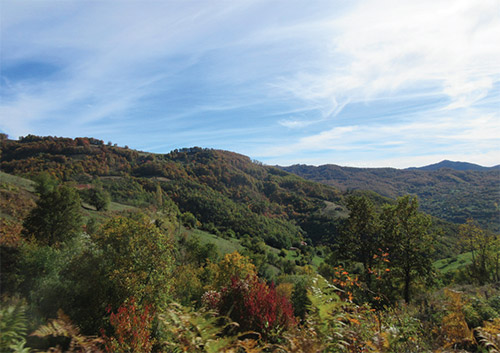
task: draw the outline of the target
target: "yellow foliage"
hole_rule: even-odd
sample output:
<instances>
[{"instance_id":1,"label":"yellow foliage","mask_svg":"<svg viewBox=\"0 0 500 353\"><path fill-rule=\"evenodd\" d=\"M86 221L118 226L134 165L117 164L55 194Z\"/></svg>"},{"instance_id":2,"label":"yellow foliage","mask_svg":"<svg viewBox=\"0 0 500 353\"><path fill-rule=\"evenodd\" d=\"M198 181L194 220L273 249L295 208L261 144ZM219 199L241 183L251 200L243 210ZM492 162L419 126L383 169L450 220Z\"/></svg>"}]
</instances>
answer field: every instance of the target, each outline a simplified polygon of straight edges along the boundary
<instances>
[{"instance_id":1,"label":"yellow foliage","mask_svg":"<svg viewBox=\"0 0 500 353\"><path fill-rule=\"evenodd\" d=\"M500 318L496 318L490 322L486 321L483 327L479 327L475 329L476 337L480 345L490 352L500 351Z\"/></svg>"},{"instance_id":2,"label":"yellow foliage","mask_svg":"<svg viewBox=\"0 0 500 353\"><path fill-rule=\"evenodd\" d=\"M200 278L201 272L204 270L201 268L197 268L190 264L188 265L181 265L174 269L173 283L174 282L173 288L175 296L180 300L184 300L188 303L193 300L198 299L202 294L204 290Z\"/></svg>"},{"instance_id":3,"label":"yellow foliage","mask_svg":"<svg viewBox=\"0 0 500 353\"><path fill-rule=\"evenodd\" d=\"M248 257L240 255L236 250L235 252L225 255L223 259L217 264L217 269L215 277L215 288L218 289L229 284L232 278L235 277L243 279L247 277L247 276L252 277L256 276L256 269Z\"/></svg>"},{"instance_id":4,"label":"yellow foliage","mask_svg":"<svg viewBox=\"0 0 500 353\"><path fill-rule=\"evenodd\" d=\"M279 296L282 296L290 300L293 291L293 287L294 287L292 283L281 283L276 287L276 291Z\"/></svg>"},{"instance_id":5,"label":"yellow foliage","mask_svg":"<svg viewBox=\"0 0 500 353\"><path fill-rule=\"evenodd\" d=\"M104 342L100 337L82 335L78 327L72 323L68 316L63 313L60 309L57 314L59 318L50 320L46 325L42 325L34 332L30 335L42 338L51 337L66 337L70 339L69 347L66 352L103 352L100 348ZM53 347L48 350L51 352L60 352L59 347Z\"/></svg>"},{"instance_id":6,"label":"yellow foliage","mask_svg":"<svg viewBox=\"0 0 500 353\"><path fill-rule=\"evenodd\" d=\"M462 299L462 295L458 292L447 289L445 289L445 294L448 298L449 301L447 306L448 314L443 318L441 328L441 335L443 338L444 348L453 347L459 345L468 345L475 341L472 330L470 330L465 320L465 316L462 310L464 303Z\"/></svg>"}]
</instances>

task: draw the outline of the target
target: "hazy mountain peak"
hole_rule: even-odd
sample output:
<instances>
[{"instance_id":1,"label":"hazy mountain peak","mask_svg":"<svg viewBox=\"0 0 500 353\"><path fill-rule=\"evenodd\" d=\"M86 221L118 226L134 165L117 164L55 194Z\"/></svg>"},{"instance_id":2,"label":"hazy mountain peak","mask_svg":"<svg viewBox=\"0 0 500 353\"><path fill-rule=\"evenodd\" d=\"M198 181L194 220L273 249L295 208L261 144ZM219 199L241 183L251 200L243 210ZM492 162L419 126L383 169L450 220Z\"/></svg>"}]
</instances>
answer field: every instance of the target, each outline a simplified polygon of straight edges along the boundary
<instances>
[{"instance_id":1,"label":"hazy mountain peak","mask_svg":"<svg viewBox=\"0 0 500 353\"><path fill-rule=\"evenodd\" d=\"M415 171L415 169L419 170L423 170L432 171L441 169L445 168L462 171L466 171L470 170L475 171L482 171L486 170L499 169L499 165L492 167L486 167L471 163L458 161L443 160L441 162L421 167L407 168Z\"/></svg>"}]
</instances>

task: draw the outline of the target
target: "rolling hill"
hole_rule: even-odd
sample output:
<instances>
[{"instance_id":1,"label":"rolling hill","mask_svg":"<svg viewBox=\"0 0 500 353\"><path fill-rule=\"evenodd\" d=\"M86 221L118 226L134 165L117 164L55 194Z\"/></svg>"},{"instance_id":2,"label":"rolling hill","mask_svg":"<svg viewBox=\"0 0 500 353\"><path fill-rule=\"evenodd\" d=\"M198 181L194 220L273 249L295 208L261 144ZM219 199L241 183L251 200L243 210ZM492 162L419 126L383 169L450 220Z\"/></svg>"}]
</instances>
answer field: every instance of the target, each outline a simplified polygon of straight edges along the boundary
<instances>
[{"instance_id":1,"label":"rolling hill","mask_svg":"<svg viewBox=\"0 0 500 353\"><path fill-rule=\"evenodd\" d=\"M451 169L459 171L485 171L500 170L500 164L492 167L486 167L471 163L465 162L459 162L455 161L443 160L442 162L421 167L416 167L408 168L408 170L418 170L435 171L440 169L445 168Z\"/></svg>"},{"instance_id":2,"label":"rolling hill","mask_svg":"<svg viewBox=\"0 0 500 353\"><path fill-rule=\"evenodd\" d=\"M401 170L392 168L361 168L343 167L335 165L310 166L306 165L295 165L280 168L309 180L315 181L338 188L343 191L354 190L371 190L385 197L394 198L407 194L413 194L419 197L423 211L439 218L455 223L464 223L468 218L472 218L479 222L483 227L496 232L500 231L500 170L493 168L487 168L481 167L479 171L475 165L465 163L443 161L437 164L422 168Z\"/></svg>"},{"instance_id":3,"label":"rolling hill","mask_svg":"<svg viewBox=\"0 0 500 353\"><path fill-rule=\"evenodd\" d=\"M316 244L329 244L335 242L340 221L349 215L345 207L345 193L352 189L370 190L362 193L380 207L406 192L413 193L422 184L428 186L428 192L420 195L424 211L452 222L461 222L458 216L467 211L448 201L441 193L450 183L460 185L455 196L462 198L473 189L469 183L483 184L468 174L464 177L445 170L438 179L423 171L406 171L406 176L399 176L400 171L392 169L366 170L363 176L358 175L357 187L344 185L356 179L357 169L332 166L320 167L321 173L306 166L298 166L289 172L302 174L302 178L277 167L264 165L245 156L233 152L195 147L175 150L167 154L153 154L114 146L92 138L70 138L42 137L29 135L19 140L4 140L0 142L1 151L0 168L4 173L31 178L43 172L48 172L63 182L72 184L80 188L101 187L111 195L113 210L125 211L129 208L159 208L168 203L182 213L191 213L204 230L219 236L259 238L275 248L288 248L304 242ZM445 257L456 252L456 227L450 223L435 220L436 225L445 231L439 242L437 257ZM479 216L485 216L484 204L493 193L492 189L484 188L484 200L468 206ZM337 179L329 185L306 180L323 174L324 178L316 180L324 183ZM491 218L495 217L496 212L491 212Z\"/></svg>"},{"instance_id":4,"label":"rolling hill","mask_svg":"<svg viewBox=\"0 0 500 353\"><path fill-rule=\"evenodd\" d=\"M165 203L173 203L182 213L191 212L205 230L222 234L234 232L237 237L248 236L263 238L267 244L280 248L287 248L303 240L310 241L332 236L335 229L315 226L318 217L323 217L323 210L329 205L336 205L330 216L346 214L342 204L343 197L340 191L332 187L308 181L275 167L265 166L237 153L195 147L172 151L168 154L152 154L109 145L93 138L80 138L74 139L50 137L41 137L29 135L17 141L4 139L0 145L2 150L0 162L1 172L31 178L42 172L48 172L60 180L71 183L80 188L91 187L98 184L111 194L112 200L120 204L143 208L158 207Z\"/></svg>"}]
</instances>

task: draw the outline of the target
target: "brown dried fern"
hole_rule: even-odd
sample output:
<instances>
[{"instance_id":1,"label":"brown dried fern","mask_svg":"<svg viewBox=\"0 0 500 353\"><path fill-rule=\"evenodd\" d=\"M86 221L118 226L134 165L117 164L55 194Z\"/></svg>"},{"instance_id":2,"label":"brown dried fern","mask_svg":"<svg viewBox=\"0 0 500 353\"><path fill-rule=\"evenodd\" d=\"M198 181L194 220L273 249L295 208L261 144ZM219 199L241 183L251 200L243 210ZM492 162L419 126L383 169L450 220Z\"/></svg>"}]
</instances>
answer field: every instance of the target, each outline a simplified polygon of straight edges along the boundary
<instances>
[{"instance_id":1,"label":"brown dried fern","mask_svg":"<svg viewBox=\"0 0 500 353\"><path fill-rule=\"evenodd\" d=\"M101 338L94 336L86 336L81 334L79 328L72 323L69 317L59 310L57 319L50 320L47 324L40 327L30 335L33 336L43 338L51 336L54 337L65 337L70 338L70 343L67 352L72 353L99 353L104 351L100 348L103 343ZM58 347L52 347L46 352L58 352L62 350Z\"/></svg>"},{"instance_id":2,"label":"brown dried fern","mask_svg":"<svg viewBox=\"0 0 500 353\"><path fill-rule=\"evenodd\" d=\"M500 318L496 318L491 322L485 322L483 327L478 327L474 329L474 335L479 345L483 348L489 353L500 353Z\"/></svg>"}]
</instances>

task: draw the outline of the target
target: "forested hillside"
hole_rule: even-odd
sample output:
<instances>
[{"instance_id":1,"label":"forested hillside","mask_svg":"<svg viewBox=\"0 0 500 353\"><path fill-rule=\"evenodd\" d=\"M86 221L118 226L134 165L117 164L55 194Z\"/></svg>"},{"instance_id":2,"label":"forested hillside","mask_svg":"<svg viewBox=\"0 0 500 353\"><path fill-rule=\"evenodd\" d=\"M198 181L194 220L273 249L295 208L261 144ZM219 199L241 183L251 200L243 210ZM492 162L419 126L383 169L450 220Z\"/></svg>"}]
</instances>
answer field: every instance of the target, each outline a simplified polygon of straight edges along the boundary
<instances>
[{"instance_id":1,"label":"forested hillside","mask_svg":"<svg viewBox=\"0 0 500 353\"><path fill-rule=\"evenodd\" d=\"M434 170L438 170L444 168L456 170L461 171L491 171L500 169L500 165L490 167L486 167L471 163L465 162L459 162L455 161L443 160L441 162L425 166L419 167L412 167L407 170L427 170L429 171Z\"/></svg>"},{"instance_id":2,"label":"forested hillside","mask_svg":"<svg viewBox=\"0 0 500 353\"><path fill-rule=\"evenodd\" d=\"M399 170L391 168L360 168L342 167L334 165L311 166L303 165L294 165L283 169L307 179L336 187L341 190L370 190L389 198L394 198L409 194L417 195L421 202L422 210L436 217L455 223L463 223L469 218L475 219L481 226L496 232L500 231L500 170L496 168L483 168L479 170L461 170L451 169L449 163L440 163L441 168ZM466 168L461 164L459 168Z\"/></svg>"},{"instance_id":3,"label":"forested hillside","mask_svg":"<svg viewBox=\"0 0 500 353\"><path fill-rule=\"evenodd\" d=\"M207 228L214 227L220 232L233 231L238 235L263 236L268 244L280 247L288 247L308 238L318 240L325 235L313 230L311 225L316 217L320 217L327 206L337 205L333 213L345 214L345 210L338 204L342 199L341 193L333 188L307 181L273 167L264 166L257 162L252 162L249 158L232 152L194 148L174 151L165 155L155 155L107 145L95 139L63 139L28 136L18 141L3 141L0 167L3 172L24 176L35 175L45 170L62 181L73 181L78 188L93 187L96 183L109 192L113 200L141 208L156 203L162 194L175 202L181 212L190 212ZM302 229L311 229L307 233Z\"/></svg>"},{"instance_id":4,"label":"forested hillside","mask_svg":"<svg viewBox=\"0 0 500 353\"><path fill-rule=\"evenodd\" d=\"M199 148L187 148L160 155L123 148L91 138L70 139L29 135L17 141L5 139L0 140L0 287L2 295L0 314L0 351L13 352L49 351L62 352L405 352L477 351L500 344L495 335L500 332L500 242L497 236L480 227L472 218L458 226L421 212L416 196L386 198L372 191L343 192L339 189L307 180L232 152Z\"/></svg>"}]
</instances>

